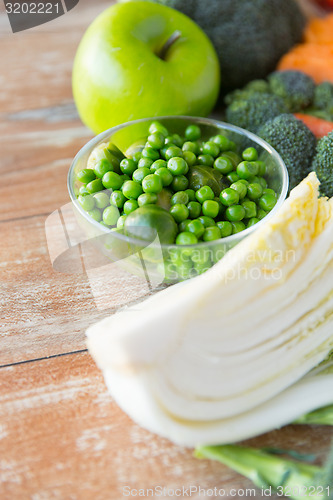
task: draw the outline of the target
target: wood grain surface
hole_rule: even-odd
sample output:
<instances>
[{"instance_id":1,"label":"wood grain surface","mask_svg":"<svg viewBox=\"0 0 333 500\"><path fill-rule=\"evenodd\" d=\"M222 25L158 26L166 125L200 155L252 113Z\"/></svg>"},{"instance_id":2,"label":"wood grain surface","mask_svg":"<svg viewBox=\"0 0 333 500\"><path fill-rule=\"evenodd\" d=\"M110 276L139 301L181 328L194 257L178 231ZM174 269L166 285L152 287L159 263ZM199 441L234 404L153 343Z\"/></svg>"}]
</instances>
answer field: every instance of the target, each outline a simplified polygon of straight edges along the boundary
<instances>
[{"instance_id":1,"label":"wood grain surface","mask_svg":"<svg viewBox=\"0 0 333 500\"><path fill-rule=\"evenodd\" d=\"M45 222L48 216L69 201L66 183L67 172L73 157L93 134L78 119L71 93L71 67L76 48L86 27L111 1L82 1L69 13L48 24L13 35L0 1L0 176L0 478L0 500L44 500L48 499L109 500L124 498L122 487L141 488L163 487L174 488L194 486L204 488L253 488L250 482L219 464L192 458L192 451L176 446L139 428L113 402L107 392L101 374L85 349L85 328L138 297L149 295L150 291L145 280L131 276L118 269L114 275L114 290L107 308L98 309L86 274L66 274L55 271L51 265L45 233ZM316 453L319 463L324 459L332 432L330 428L289 426L248 442L256 446L275 446ZM190 498L203 498L195 494Z\"/></svg>"}]
</instances>

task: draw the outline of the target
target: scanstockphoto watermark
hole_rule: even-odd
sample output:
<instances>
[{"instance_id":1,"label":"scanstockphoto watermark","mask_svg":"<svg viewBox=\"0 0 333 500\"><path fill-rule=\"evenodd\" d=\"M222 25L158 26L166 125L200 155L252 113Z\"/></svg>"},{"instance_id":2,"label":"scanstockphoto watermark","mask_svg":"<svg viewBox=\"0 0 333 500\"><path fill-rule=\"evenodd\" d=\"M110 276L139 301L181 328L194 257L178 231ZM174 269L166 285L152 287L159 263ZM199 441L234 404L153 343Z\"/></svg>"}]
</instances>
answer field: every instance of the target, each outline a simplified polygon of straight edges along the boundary
<instances>
[{"instance_id":1,"label":"scanstockphoto watermark","mask_svg":"<svg viewBox=\"0 0 333 500\"><path fill-rule=\"evenodd\" d=\"M232 488L228 490L219 487L207 488L195 485L189 486L181 486L177 488L171 488L163 486L155 486L152 488L134 488L130 486L124 486L122 489L122 496L133 498L139 497L144 498L196 498L194 499L203 498L268 498L274 496L280 497L315 498L328 498L331 491L331 487L315 486L278 486L274 489L272 486L253 489L255 488Z\"/></svg>"},{"instance_id":2,"label":"scanstockphoto watermark","mask_svg":"<svg viewBox=\"0 0 333 500\"><path fill-rule=\"evenodd\" d=\"M122 493L123 497L136 498L134 497L143 498L192 498L244 498L248 497L257 498L257 492L254 488L250 489L237 489L233 488L229 490L217 487L211 488L206 488L195 485L190 486L181 486L177 488L173 488L162 486L155 486L152 488L134 488L130 486L124 486L122 489Z\"/></svg>"},{"instance_id":3,"label":"scanstockphoto watermark","mask_svg":"<svg viewBox=\"0 0 333 500\"><path fill-rule=\"evenodd\" d=\"M37 1L25 0L3 0L8 17L13 33L15 33L35 27L49 22L63 15L73 9L79 2L79 0L43 0Z\"/></svg>"}]
</instances>

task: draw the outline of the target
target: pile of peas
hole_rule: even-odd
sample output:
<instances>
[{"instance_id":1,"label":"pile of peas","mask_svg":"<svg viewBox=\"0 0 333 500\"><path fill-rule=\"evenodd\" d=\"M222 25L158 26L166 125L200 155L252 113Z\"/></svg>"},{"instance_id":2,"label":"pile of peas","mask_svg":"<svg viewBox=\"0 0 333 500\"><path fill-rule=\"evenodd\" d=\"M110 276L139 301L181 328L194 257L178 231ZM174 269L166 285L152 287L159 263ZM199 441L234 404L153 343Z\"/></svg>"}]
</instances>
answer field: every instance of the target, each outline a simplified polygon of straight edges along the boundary
<instances>
[{"instance_id":1,"label":"pile of peas","mask_svg":"<svg viewBox=\"0 0 333 500\"><path fill-rule=\"evenodd\" d=\"M274 190L269 188L265 179L266 167L265 162L259 161L256 148L248 147L242 152L240 157L236 152L236 144L223 135L217 135L204 142L201 138L201 129L195 124L187 126L183 138L176 134L171 134L159 121L153 121L149 128L149 134L144 148L127 158L114 144L109 144L97 157L94 168L86 168L77 173L77 178L82 184L79 190L78 201L93 219L108 227L122 230L127 216L143 205L159 204L159 196L163 191L168 193L170 213L178 225L179 231L174 242L179 245L190 245L203 241L208 242L232 235L254 225L273 209L278 198ZM202 185L197 189L189 188L191 168L198 165L205 166L218 171L223 177L224 187L217 197L210 185Z\"/></svg>"}]
</instances>

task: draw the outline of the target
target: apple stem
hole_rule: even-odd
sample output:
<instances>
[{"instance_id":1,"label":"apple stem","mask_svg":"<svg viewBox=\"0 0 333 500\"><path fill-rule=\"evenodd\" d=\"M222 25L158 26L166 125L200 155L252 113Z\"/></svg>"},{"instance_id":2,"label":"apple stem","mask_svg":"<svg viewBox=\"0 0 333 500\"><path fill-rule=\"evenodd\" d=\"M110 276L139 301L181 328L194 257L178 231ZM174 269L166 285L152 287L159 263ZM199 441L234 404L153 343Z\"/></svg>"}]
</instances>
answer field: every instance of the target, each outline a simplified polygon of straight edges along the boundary
<instances>
[{"instance_id":1,"label":"apple stem","mask_svg":"<svg viewBox=\"0 0 333 500\"><path fill-rule=\"evenodd\" d=\"M166 57L167 53L172 45L181 37L181 32L178 30L176 30L168 39L163 46L158 55L159 58L163 60L166 60Z\"/></svg>"}]
</instances>

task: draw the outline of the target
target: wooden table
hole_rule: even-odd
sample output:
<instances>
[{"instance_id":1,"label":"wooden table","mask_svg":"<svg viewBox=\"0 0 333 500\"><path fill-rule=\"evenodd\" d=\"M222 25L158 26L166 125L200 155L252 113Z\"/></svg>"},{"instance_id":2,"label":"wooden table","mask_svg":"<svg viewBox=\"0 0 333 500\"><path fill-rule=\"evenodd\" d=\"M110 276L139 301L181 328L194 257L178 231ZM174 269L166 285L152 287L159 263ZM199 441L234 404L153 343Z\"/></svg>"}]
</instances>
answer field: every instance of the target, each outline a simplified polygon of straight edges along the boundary
<instances>
[{"instance_id":1,"label":"wooden table","mask_svg":"<svg viewBox=\"0 0 333 500\"><path fill-rule=\"evenodd\" d=\"M43 26L13 35L4 12L0 12L0 38L1 58L0 81L0 283L1 324L0 329L0 500L43 500L47 499L108 500L123 498L122 487L149 488L158 485L173 488L192 485L204 488L252 488L252 483L217 463L193 459L191 451L174 445L147 432L136 425L120 410L107 393L102 376L85 348L85 331L88 326L116 309L136 293L147 294L146 284L124 275L118 279L115 305L108 310L98 311L85 274L70 275L55 272L50 264L44 228L46 216L68 202L66 178L71 159L92 134L80 121L76 113L71 94L71 67L77 45L86 27L110 1L85 2L81 0L80 4L65 16ZM248 444L294 448L306 452L316 452L320 463L328 449L332 429L321 427L304 427L290 426L253 440Z\"/></svg>"}]
</instances>

